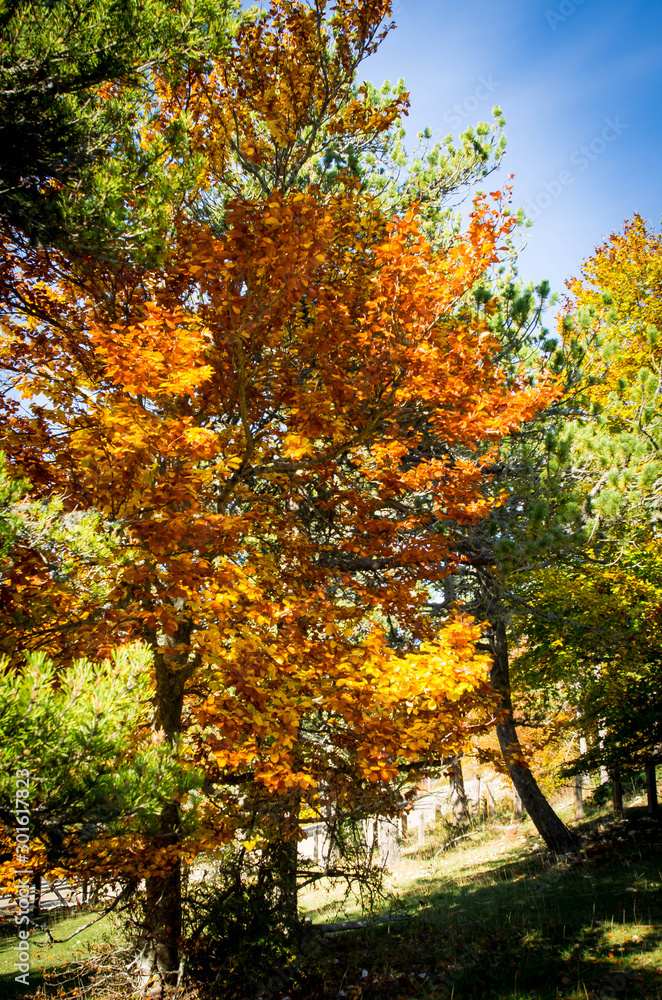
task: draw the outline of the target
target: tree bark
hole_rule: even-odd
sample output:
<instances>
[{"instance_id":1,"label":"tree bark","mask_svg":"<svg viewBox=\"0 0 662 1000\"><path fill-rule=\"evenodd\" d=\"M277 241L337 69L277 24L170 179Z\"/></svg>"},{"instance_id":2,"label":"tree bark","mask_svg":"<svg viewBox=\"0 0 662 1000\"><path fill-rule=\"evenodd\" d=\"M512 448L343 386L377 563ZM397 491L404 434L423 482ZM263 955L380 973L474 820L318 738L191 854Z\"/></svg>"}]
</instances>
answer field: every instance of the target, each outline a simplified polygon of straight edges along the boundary
<instances>
[{"instance_id":1,"label":"tree bark","mask_svg":"<svg viewBox=\"0 0 662 1000\"><path fill-rule=\"evenodd\" d=\"M457 827L461 826L469 820L469 813L465 787L463 777L463 772L460 754L451 766L450 780L451 790L451 799L453 818L453 825Z\"/></svg>"},{"instance_id":2,"label":"tree bark","mask_svg":"<svg viewBox=\"0 0 662 1000\"><path fill-rule=\"evenodd\" d=\"M614 772L611 774L612 788L612 807L615 815L620 816L623 814L623 795L621 778L619 772Z\"/></svg>"},{"instance_id":3,"label":"tree bark","mask_svg":"<svg viewBox=\"0 0 662 1000\"><path fill-rule=\"evenodd\" d=\"M36 873L33 879L34 893L33 916L35 919L41 915L42 878L41 873Z\"/></svg>"},{"instance_id":4,"label":"tree bark","mask_svg":"<svg viewBox=\"0 0 662 1000\"><path fill-rule=\"evenodd\" d=\"M652 759L647 762L646 767L647 806L648 814L652 816L657 817L659 813L659 809L657 793L656 764L655 760Z\"/></svg>"},{"instance_id":5,"label":"tree bark","mask_svg":"<svg viewBox=\"0 0 662 1000\"><path fill-rule=\"evenodd\" d=\"M182 906L181 863L176 854L166 866L145 878L144 915L136 943L136 970L140 989L151 983L155 989L176 985L180 976L180 948L182 932ZM165 740L174 752L179 741L182 720L185 685L197 666L185 652L175 652L188 647L193 627L191 622L183 621L165 648L158 645L154 635L149 636L153 650L156 687L153 730L157 736ZM163 807L159 822L159 834L155 841L157 847L173 845L181 840L181 820L178 802L169 802Z\"/></svg>"},{"instance_id":6,"label":"tree bark","mask_svg":"<svg viewBox=\"0 0 662 1000\"><path fill-rule=\"evenodd\" d=\"M513 782L513 819L520 823L523 818L523 812L522 801L518 791Z\"/></svg>"},{"instance_id":7,"label":"tree bark","mask_svg":"<svg viewBox=\"0 0 662 1000\"><path fill-rule=\"evenodd\" d=\"M496 814L496 804L494 796L491 785L488 783L486 783L487 797L487 816L488 820L494 818Z\"/></svg>"},{"instance_id":8,"label":"tree bark","mask_svg":"<svg viewBox=\"0 0 662 1000\"><path fill-rule=\"evenodd\" d=\"M520 797L522 803L548 848L558 854L564 854L576 850L579 840L564 824L546 800L524 758L514 721L510 686L508 645L505 624L500 614L497 621L492 620L489 630L489 640L492 659L492 665L490 677L492 685L499 698L499 721L495 724L500 747L512 781Z\"/></svg>"},{"instance_id":9,"label":"tree bark","mask_svg":"<svg viewBox=\"0 0 662 1000\"><path fill-rule=\"evenodd\" d=\"M326 824L327 846L327 864L331 866L337 863L340 859L341 854L339 840L337 805L335 797L331 788L327 789L326 801L323 810Z\"/></svg>"},{"instance_id":10,"label":"tree bark","mask_svg":"<svg viewBox=\"0 0 662 1000\"><path fill-rule=\"evenodd\" d=\"M179 972L179 950L182 927L181 864L177 858L161 873L151 875L146 879L145 910L144 922L137 945L137 969L141 987L153 982L172 986L176 985ZM161 815L161 828L168 831L163 837L169 844L178 839L179 816L176 804L168 804Z\"/></svg>"},{"instance_id":11,"label":"tree bark","mask_svg":"<svg viewBox=\"0 0 662 1000\"><path fill-rule=\"evenodd\" d=\"M292 789L281 798L280 817L280 836L268 849L267 855L274 882L274 903L280 924L289 931L294 930L298 925L298 834L300 827L301 795L299 789ZM336 832L333 824L326 830Z\"/></svg>"},{"instance_id":12,"label":"tree bark","mask_svg":"<svg viewBox=\"0 0 662 1000\"><path fill-rule=\"evenodd\" d=\"M366 846L371 858L374 854L378 847L379 833L379 828L378 819L374 817L370 817L364 821L364 830Z\"/></svg>"},{"instance_id":13,"label":"tree bark","mask_svg":"<svg viewBox=\"0 0 662 1000\"><path fill-rule=\"evenodd\" d=\"M282 927L291 930L297 926L298 920L298 887L297 883L298 863L297 840L279 840L269 847L269 860L274 879L274 888L275 896L273 903L278 916L278 920Z\"/></svg>"},{"instance_id":14,"label":"tree bark","mask_svg":"<svg viewBox=\"0 0 662 1000\"><path fill-rule=\"evenodd\" d=\"M604 765L600 765L600 786L606 784L610 779L610 777L607 769ZM604 747L604 741L607 734L607 728L599 728L599 744L601 751Z\"/></svg>"},{"instance_id":15,"label":"tree bark","mask_svg":"<svg viewBox=\"0 0 662 1000\"><path fill-rule=\"evenodd\" d=\"M582 773L575 776L573 784L574 810L576 820L584 819L585 814L583 796L585 780L585 775ZM579 740L579 744L580 754L584 757L587 752L587 743L585 737L581 736ZM578 715L578 721L581 721L581 712Z\"/></svg>"},{"instance_id":16,"label":"tree bark","mask_svg":"<svg viewBox=\"0 0 662 1000\"><path fill-rule=\"evenodd\" d=\"M574 776L573 783L574 814L576 820L583 819L584 817L583 792L583 775L579 774Z\"/></svg>"},{"instance_id":17,"label":"tree bark","mask_svg":"<svg viewBox=\"0 0 662 1000\"><path fill-rule=\"evenodd\" d=\"M378 840L380 863L385 866L392 867L400 861L400 853L397 841L397 823L391 819L380 818L378 825Z\"/></svg>"}]
</instances>

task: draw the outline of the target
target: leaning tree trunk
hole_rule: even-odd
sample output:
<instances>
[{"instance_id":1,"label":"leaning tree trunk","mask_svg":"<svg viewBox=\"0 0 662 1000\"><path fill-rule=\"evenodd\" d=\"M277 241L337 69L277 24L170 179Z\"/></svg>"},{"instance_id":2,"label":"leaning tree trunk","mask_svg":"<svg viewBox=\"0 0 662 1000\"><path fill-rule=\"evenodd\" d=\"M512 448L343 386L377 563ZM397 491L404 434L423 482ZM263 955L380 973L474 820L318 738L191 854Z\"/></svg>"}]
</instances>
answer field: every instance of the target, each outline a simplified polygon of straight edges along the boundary
<instances>
[{"instance_id":1,"label":"leaning tree trunk","mask_svg":"<svg viewBox=\"0 0 662 1000\"><path fill-rule=\"evenodd\" d=\"M180 966L180 948L182 932L182 903L181 862L174 851L173 857L167 864L145 878L144 912L136 942L136 971L139 987L153 986L156 993L162 991L164 986L176 986L181 975ZM185 686L195 667L187 655L158 648L154 636L153 641L156 688L155 699L154 732L161 735L174 751L177 745L181 729ZM159 820L159 833L155 840L156 845L163 847L177 844L181 838L181 820L178 802L169 802L163 807ZM192 629L191 622L182 622L169 643L169 647L188 645Z\"/></svg>"},{"instance_id":2,"label":"leaning tree trunk","mask_svg":"<svg viewBox=\"0 0 662 1000\"><path fill-rule=\"evenodd\" d=\"M525 760L514 721L510 684L508 645L504 619L499 614L499 619L489 628L490 649L492 654L491 683L499 698L499 721L495 724L501 750L511 778L525 808L548 848L561 855L577 849L579 841L560 819L545 798Z\"/></svg>"}]
</instances>

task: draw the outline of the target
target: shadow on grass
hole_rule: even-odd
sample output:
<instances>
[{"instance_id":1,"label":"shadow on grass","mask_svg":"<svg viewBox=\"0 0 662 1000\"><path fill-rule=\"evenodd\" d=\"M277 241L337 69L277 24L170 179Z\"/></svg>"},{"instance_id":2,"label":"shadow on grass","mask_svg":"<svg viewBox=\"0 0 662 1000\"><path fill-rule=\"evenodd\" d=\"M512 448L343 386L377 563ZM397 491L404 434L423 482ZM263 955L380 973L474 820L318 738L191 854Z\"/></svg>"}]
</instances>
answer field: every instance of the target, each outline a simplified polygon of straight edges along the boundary
<instances>
[{"instance_id":1,"label":"shadow on grass","mask_svg":"<svg viewBox=\"0 0 662 1000\"><path fill-rule=\"evenodd\" d=\"M618 823L605 825L604 820L587 822L582 831L588 839L583 857L575 862L557 862L539 851L498 863L485 861L480 870L458 871L459 881L446 877L418 887L408 888L401 896L402 909L411 916L407 922L336 935L321 946L315 959L317 974L286 994L296 1000L337 996L381 998L420 997L460 1000L581 1000L636 1000L662 1000L662 924L660 828L638 814Z\"/></svg>"},{"instance_id":2,"label":"shadow on grass","mask_svg":"<svg viewBox=\"0 0 662 1000\"><path fill-rule=\"evenodd\" d=\"M495 932L493 926L482 921L433 933L421 920L414 920L406 931L372 930L348 949L341 940L333 943L331 962L338 962L340 976L329 969L319 992L315 995L304 981L300 990L290 991L289 995L300 1000L344 994L349 997L398 998L406 996L482 1000L487 998L543 1000L561 997L604 1000L613 996L653 1000L662 995L656 969L631 968L626 959L641 955L642 944L622 947L618 958L612 958L612 947L601 928L548 927L546 932L533 932L513 926ZM646 934L642 943L647 950L659 949L662 939L660 931Z\"/></svg>"},{"instance_id":3,"label":"shadow on grass","mask_svg":"<svg viewBox=\"0 0 662 1000\"><path fill-rule=\"evenodd\" d=\"M41 995L54 996L61 994L73 996L75 991L91 983L92 971L85 968L85 960L91 949L97 950L100 943L106 939L109 929L105 922L100 922L64 944L50 944L46 934L41 928L48 926L57 937L65 937L94 918L94 914L89 912L81 913L72 916L66 911L54 910L40 917L35 927L31 928L29 953L30 957L29 986L15 978L22 973L15 967L17 937L11 921L2 927L0 939L0 998L10 1000L29 997L39 990Z\"/></svg>"}]
</instances>

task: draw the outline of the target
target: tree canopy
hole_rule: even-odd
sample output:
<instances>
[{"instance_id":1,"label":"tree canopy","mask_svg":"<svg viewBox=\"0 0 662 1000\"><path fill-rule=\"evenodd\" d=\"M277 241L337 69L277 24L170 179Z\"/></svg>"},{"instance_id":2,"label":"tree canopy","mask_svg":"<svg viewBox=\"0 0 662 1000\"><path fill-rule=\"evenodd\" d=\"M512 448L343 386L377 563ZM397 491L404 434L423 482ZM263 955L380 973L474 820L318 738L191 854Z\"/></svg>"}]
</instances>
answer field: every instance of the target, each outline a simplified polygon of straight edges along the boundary
<instances>
[{"instance_id":1,"label":"tree canopy","mask_svg":"<svg viewBox=\"0 0 662 1000\"><path fill-rule=\"evenodd\" d=\"M266 15L244 21L229 56L189 82L159 76L148 142L166 133L186 102L194 148L205 165L199 208L175 214L167 255L157 268L117 267L5 241L2 288L5 312L3 366L14 393L5 399L3 445L15 474L29 479L34 497L60 496L65 509L97 514L100 533L114 540L95 559L105 592L78 591L75 600L53 606L51 621L24 622L10 593L4 610L5 649L14 657L27 645L41 645L59 658L106 651L139 638L154 656L154 727L172 747L191 748L207 771L210 800L207 829L196 849L225 842L250 825L272 838L296 838L299 803L319 804L329 783L351 804L379 787L385 812L397 810L390 784L401 771L459 750L473 710L486 720L485 658L474 650L479 630L461 617L440 632L424 609L429 589L445 575L452 553L445 535L430 530L440 519L471 523L490 505L479 489L485 456L470 460L474 441L494 441L542 407L550 391L543 381L505 379L489 325L463 304L466 294L497 259L514 224L505 193L477 197L467 230L438 252L427 237L415 203L399 214L350 165L326 179L323 146L332 135L339 149L383 150L406 104L403 93L381 96L353 85L357 65L378 43L388 3L274 4ZM177 969L180 858L192 849L182 836L179 804L174 800L163 808L160 842L168 844L148 882L146 973ZM389 621L409 636L405 646L389 643ZM450 460L449 445L465 442L467 458ZM15 402L17 393L31 404L27 413Z\"/></svg>"},{"instance_id":2,"label":"tree canopy","mask_svg":"<svg viewBox=\"0 0 662 1000\"><path fill-rule=\"evenodd\" d=\"M0 606L0 715L9 734L8 759L21 760L28 737L47 764L38 804L41 865L118 880L143 906L136 943L138 981L174 982L186 948L182 877L197 856L237 845L262 851L283 898L296 896L296 847L301 815L393 818L402 810L405 785L445 765L494 724L505 766L549 847L561 853L577 845L535 782L518 736L509 660L515 643L517 682L569 706L592 741L586 761L632 766L656 753L659 739L650 699L659 679L658 412L659 240L637 219L596 254L572 289L555 339L542 324L550 287L524 288L499 263L513 252L510 187L475 195L463 224L449 197L490 174L503 155L502 113L458 138L405 157L402 124L409 100L403 84L377 91L356 76L388 31L389 0L278 1L230 20L234 5L212 2L184 6L66 1L4 5L0 117L17 155L0 163L1 335ZM76 776L64 772L71 754L82 763Z\"/></svg>"}]
</instances>

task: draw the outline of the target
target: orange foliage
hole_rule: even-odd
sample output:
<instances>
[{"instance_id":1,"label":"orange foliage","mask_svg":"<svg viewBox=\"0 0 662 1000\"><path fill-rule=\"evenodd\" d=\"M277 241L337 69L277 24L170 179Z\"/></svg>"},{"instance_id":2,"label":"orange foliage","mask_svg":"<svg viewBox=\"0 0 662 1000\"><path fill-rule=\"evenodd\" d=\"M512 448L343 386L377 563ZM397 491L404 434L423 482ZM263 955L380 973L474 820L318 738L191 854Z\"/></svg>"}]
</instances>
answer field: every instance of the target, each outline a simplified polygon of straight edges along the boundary
<instances>
[{"instance_id":1,"label":"orange foliage","mask_svg":"<svg viewBox=\"0 0 662 1000\"><path fill-rule=\"evenodd\" d=\"M428 591L448 570L448 540L434 528L442 520L470 521L485 513L480 460L452 461L444 446L496 440L544 405L545 388L508 386L493 357L496 346L481 320L461 309L463 297L496 259L512 224L499 194L477 200L467 232L444 254L434 251L419 229L416 212L385 219L378 203L349 175L329 191L318 181L287 181L322 98L319 41L304 4L274 4L271 20L259 20L239 37L234 58L199 80L188 95L197 147L209 157L210 169L200 183L209 191L223 177L234 191L219 227L180 217L163 268L153 272L114 271L96 260L83 272L62 256L5 245L0 292L6 305L2 365L32 407L27 415L5 399L2 443L17 474L30 479L35 497L61 493L70 509L98 509L116 532L117 546L104 567L110 596L102 608L78 594L76 608L53 600L47 625L14 627L11 594L2 613L6 647L13 653L27 640L58 653L100 655L113 645L140 637L155 651L156 725L174 740L184 724L184 748L224 789L210 809L200 845L229 838L241 823L239 787L246 774L271 794L292 791L313 801L330 770L361 786L391 782L402 764L450 753L463 743L466 713L485 702L485 659L474 651L478 629L460 619L438 634L424 614ZM328 132L356 138L388 129L402 106L374 110L361 94L349 101L341 85L326 109ZM350 39L371 34L388 4L339 3L336 16L343 22L334 59L339 80L353 60ZM405 652L390 647L385 639L386 615L411 637ZM265 191L252 167L267 163L278 183ZM163 93L163 128L183 95Z\"/></svg>"}]
</instances>

